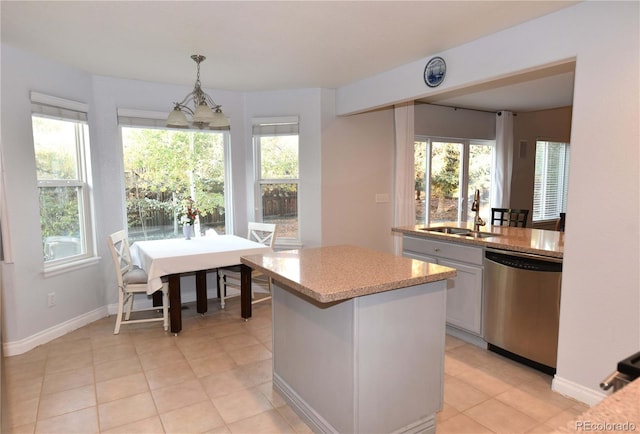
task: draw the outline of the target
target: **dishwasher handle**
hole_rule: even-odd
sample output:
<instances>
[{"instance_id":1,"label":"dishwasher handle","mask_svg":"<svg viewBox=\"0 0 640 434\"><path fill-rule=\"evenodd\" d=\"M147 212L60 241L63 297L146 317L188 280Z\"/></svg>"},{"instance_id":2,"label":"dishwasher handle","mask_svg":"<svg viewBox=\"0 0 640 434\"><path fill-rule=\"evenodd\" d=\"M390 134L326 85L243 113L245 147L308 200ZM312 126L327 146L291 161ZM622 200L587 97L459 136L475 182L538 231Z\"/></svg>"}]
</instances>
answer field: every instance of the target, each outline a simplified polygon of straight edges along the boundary
<instances>
[{"instance_id":1,"label":"dishwasher handle","mask_svg":"<svg viewBox=\"0 0 640 434\"><path fill-rule=\"evenodd\" d=\"M513 268L533 271L552 272L562 272L562 261L555 258L551 258L528 254L514 254L514 252L510 252L487 249L485 252L485 260L487 260L501 265Z\"/></svg>"}]
</instances>

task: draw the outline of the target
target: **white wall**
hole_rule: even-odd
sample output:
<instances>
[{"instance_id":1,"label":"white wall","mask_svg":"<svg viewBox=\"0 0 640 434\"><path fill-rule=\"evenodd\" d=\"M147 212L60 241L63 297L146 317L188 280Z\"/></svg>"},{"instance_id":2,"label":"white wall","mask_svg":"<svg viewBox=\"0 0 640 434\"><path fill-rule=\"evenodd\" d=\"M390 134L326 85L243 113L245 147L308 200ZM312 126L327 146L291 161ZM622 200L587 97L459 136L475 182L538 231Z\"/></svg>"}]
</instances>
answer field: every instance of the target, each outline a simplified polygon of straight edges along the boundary
<instances>
[{"instance_id":1,"label":"white wall","mask_svg":"<svg viewBox=\"0 0 640 434\"><path fill-rule=\"evenodd\" d=\"M617 361L640 350L640 237L639 146L639 57L639 2L582 2L574 6L441 53L447 62L447 77L441 87L430 91L421 81L426 58L339 89L337 95L337 114L346 114L473 85L549 65L576 60L576 67L571 141L572 147L567 225L570 229L566 236L557 375L553 387L586 402L595 402L602 397L598 383L615 368Z\"/></svg>"},{"instance_id":2,"label":"white wall","mask_svg":"<svg viewBox=\"0 0 640 434\"><path fill-rule=\"evenodd\" d=\"M415 135L445 137L463 139L476 139L495 140L496 134L496 114L471 110L457 109L419 103L415 105Z\"/></svg>"},{"instance_id":3,"label":"white wall","mask_svg":"<svg viewBox=\"0 0 640 434\"><path fill-rule=\"evenodd\" d=\"M394 110L389 108L366 113L343 117L328 119L323 126L322 172L322 245L350 244L393 253L392 219L394 143ZM389 199L387 203L376 203L376 194L387 194Z\"/></svg>"}]
</instances>

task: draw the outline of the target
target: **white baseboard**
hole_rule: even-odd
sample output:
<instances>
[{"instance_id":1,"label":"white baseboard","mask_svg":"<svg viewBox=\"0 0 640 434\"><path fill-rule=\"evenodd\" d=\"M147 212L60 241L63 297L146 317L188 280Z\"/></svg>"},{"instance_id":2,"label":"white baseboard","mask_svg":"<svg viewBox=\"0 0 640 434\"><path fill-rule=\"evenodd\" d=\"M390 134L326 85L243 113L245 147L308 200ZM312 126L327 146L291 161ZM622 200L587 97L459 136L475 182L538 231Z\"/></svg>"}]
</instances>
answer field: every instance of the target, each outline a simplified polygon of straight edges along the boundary
<instances>
[{"instance_id":1,"label":"white baseboard","mask_svg":"<svg viewBox=\"0 0 640 434\"><path fill-rule=\"evenodd\" d=\"M3 354L6 356L12 356L22 354L36 347L47 343L57 338L77 329L102 318L108 316L108 309L106 305L90 312L81 315L77 317L56 325L19 341L7 342L3 343Z\"/></svg>"},{"instance_id":2,"label":"white baseboard","mask_svg":"<svg viewBox=\"0 0 640 434\"><path fill-rule=\"evenodd\" d=\"M598 403L608 395L606 392L592 389L555 375L552 381L552 390L561 394L572 398L592 406Z\"/></svg>"}]
</instances>

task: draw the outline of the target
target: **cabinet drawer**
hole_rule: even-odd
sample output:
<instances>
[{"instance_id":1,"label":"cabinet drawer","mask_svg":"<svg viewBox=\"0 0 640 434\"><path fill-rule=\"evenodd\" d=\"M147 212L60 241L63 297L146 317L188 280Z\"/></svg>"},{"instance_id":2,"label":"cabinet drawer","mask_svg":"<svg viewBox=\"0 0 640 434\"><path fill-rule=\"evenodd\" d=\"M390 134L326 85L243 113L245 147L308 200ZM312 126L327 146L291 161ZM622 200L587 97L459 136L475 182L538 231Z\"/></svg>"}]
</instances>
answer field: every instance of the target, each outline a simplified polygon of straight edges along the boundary
<instances>
[{"instance_id":1,"label":"cabinet drawer","mask_svg":"<svg viewBox=\"0 0 640 434\"><path fill-rule=\"evenodd\" d=\"M408 236L404 236L403 243L403 250L442 258L452 259L472 264L482 265L483 257L482 248L447 242L436 241L429 239Z\"/></svg>"}]
</instances>

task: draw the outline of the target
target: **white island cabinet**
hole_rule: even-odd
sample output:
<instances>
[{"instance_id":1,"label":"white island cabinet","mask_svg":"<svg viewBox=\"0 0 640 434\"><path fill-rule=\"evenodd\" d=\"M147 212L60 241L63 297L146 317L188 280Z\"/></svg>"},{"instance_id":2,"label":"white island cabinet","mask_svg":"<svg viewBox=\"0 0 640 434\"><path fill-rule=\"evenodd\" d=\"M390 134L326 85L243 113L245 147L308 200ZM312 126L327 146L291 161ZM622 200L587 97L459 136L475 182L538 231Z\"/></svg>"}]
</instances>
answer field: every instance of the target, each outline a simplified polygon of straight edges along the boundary
<instances>
[{"instance_id":1,"label":"white island cabinet","mask_svg":"<svg viewBox=\"0 0 640 434\"><path fill-rule=\"evenodd\" d=\"M265 273L273 279L272 295L273 333L273 386L315 432L360 433L411 432L435 432L435 413L442 408L443 392L446 289L446 280L455 276L455 269L351 246L333 246L244 257L242 263Z\"/></svg>"}]
</instances>

